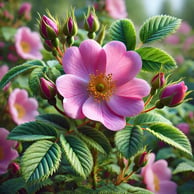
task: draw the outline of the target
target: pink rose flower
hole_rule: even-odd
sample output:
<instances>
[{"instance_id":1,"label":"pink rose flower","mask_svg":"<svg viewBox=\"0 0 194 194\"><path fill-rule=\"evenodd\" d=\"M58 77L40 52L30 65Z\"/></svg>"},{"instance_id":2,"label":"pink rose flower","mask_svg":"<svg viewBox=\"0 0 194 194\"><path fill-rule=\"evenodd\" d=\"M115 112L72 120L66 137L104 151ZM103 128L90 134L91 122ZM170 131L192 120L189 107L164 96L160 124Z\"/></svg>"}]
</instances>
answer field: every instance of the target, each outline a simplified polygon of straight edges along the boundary
<instances>
[{"instance_id":1,"label":"pink rose flower","mask_svg":"<svg viewBox=\"0 0 194 194\"><path fill-rule=\"evenodd\" d=\"M134 51L126 51L126 48L124 44L118 41L111 41L102 48L95 40L85 40L80 45L80 47L72 47L68 48L63 58L63 67L66 74L61 76L56 81L57 91L64 97L63 104L64 109L67 115L73 118L81 119L85 117L100 122L110 130L119 130L125 127L126 122L125 117L135 116L143 110L144 104L143 97L148 95L150 91L150 87L147 82L141 79L134 78L141 69L142 63L140 56Z\"/></svg>"},{"instance_id":2,"label":"pink rose flower","mask_svg":"<svg viewBox=\"0 0 194 194\"><path fill-rule=\"evenodd\" d=\"M32 6L31 3L25 2L23 3L22 3L18 11L18 14L22 17L24 17L24 19L29 20L31 19L31 10Z\"/></svg>"},{"instance_id":3,"label":"pink rose flower","mask_svg":"<svg viewBox=\"0 0 194 194\"><path fill-rule=\"evenodd\" d=\"M18 156L18 152L14 149L17 143L16 141L8 140L6 139L9 133L9 131L3 128L0 128L0 175L6 173L8 169L8 167L12 160L15 160Z\"/></svg>"},{"instance_id":4,"label":"pink rose flower","mask_svg":"<svg viewBox=\"0 0 194 194\"><path fill-rule=\"evenodd\" d=\"M43 48L39 34L37 32L33 32L27 27L22 27L18 29L15 36L15 43L16 51L20 57L21 57L24 59L42 59L42 55L40 51Z\"/></svg>"},{"instance_id":5,"label":"pink rose flower","mask_svg":"<svg viewBox=\"0 0 194 194\"><path fill-rule=\"evenodd\" d=\"M178 193L176 192L177 184L172 181L170 181L171 177L171 171L168 167L168 165L166 161L162 159L155 162L154 163L155 158L155 154L154 153L150 153L148 156L148 161L146 166L142 168L141 173L142 177L143 175L143 180L146 185L146 188L156 194L174 194Z\"/></svg>"},{"instance_id":6,"label":"pink rose flower","mask_svg":"<svg viewBox=\"0 0 194 194\"><path fill-rule=\"evenodd\" d=\"M8 72L9 68L7 65L4 65L0 66L0 81L2 79L4 75ZM3 89L5 91L7 91L8 87L9 89L10 84L9 82Z\"/></svg>"},{"instance_id":7,"label":"pink rose flower","mask_svg":"<svg viewBox=\"0 0 194 194\"><path fill-rule=\"evenodd\" d=\"M188 134L190 129L189 125L186 123L179 123L176 127L180 129L184 134Z\"/></svg>"},{"instance_id":8,"label":"pink rose flower","mask_svg":"<svg viewBox=\"0 0 194 194\"><path fill-rule=\"evenodd\" d=\"M38 106L37 100L33 98L29 98L28 95L27 91L23 89L19 89L17 88L13 90L9 97L8 101L9 111L11 115L14 122L19 125L20 124L31 121L35 120L35 117L39 114L37 110Z\"/></svg>"},{"instance_id":9,"label":"pink rose flower","mask_svg":"<svg viewBox=\"0 0 194 194\"><path fill-rule=\"evenodd\" d=\"M168 85L161 93L160 97L160 101L163 105L171 107L176 106L183 102L184 99L186 94L187 89L188 89L183 80L182 82L175 84Z\"/></svg>"},{"instance_id":10,"label":"pink rose flower","mask_svg":"<svg viewBox=\"0 0 194 194\"><path fill-rule=\"evenodd\" d=\"M125 0L105 0L105 8L106 10L112 18L116 19L120 19L125 18L128 16L126 9Z\"/></svg>"}]
</instances>

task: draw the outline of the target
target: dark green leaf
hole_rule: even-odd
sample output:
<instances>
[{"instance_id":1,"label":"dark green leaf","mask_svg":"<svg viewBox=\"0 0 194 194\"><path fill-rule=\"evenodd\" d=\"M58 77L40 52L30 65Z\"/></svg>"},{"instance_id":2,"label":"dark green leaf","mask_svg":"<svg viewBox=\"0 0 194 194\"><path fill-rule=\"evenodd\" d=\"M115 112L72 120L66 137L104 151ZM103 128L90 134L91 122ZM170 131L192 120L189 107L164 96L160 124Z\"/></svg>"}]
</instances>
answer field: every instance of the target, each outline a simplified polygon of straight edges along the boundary
<instances>
[{"instance_id":1,"label":"dark green leaf","mask_svg":"<svg viewBox=\"0 0 194 194\"><path fill-rule=\"evenodd\" d=\"M94 148L100 152L109 154L108 153L111 151L111 146L109 141L105 135L101 132L91 127L81 127L83 128L78 128L79 133L78 134L82 140L86 142L87 144L93 148Z\"/></svg>"},{"instance_id":2,"label":"dark green leaf","mask_svg":"<svg viewBox=\"0 0 194 194\"><path fill-rule=\"evenodd\" d=\"M127 50L134 50L136 45L136 34L134 25L132 21L128 19L121 19L123 20L118 20L114 22L113 23L110 27L110 34L112 38L112 40L117 40L123 42L126 46Z\"/></svg>"},{"instance_id":3,"label":"dark green leaf","mask_svg":"<svg viewBox=\"0 0 194 194\"><path fill-rule=\"evenodd\" d=\"M124 157L128 159L129 158L133 156L142 148L143 132L141 128L137 126L132 127L128 126L126 128L117 132L115 138L115 143L118 150L119 151L123 154Z\"/></svg>"},{"instance_id":4,"label":"dark green leaf","mask_svg":"<svg viewBox=\"0 0 194 194\"><path fill-rule=\"evenodd\" d=\"M177 30L181 23L181 20L175 17L164 15L159 15L161 16L156 16L152 17L145 21L145 22L140 29L140 39L143 43L147 43L152 41L161 39L167 36L167 35L171 34Z\"/></svg>"},{"instance_id":5,"label":"dark green leaf","mask_svg":"<svg viewBox=\"0 0 194 194\"><path fill-rule=\"evenodd\" d=\"M62 134L60 137L60 141L62 146L62 149L65 155L72 167L78 174L84 178L86 178L91 172L93 165L93 159L90 151L87 146L83 141L78 138L74 136L68 135L70 136L65 136L65 138Z\"/></svg>"},{"instance_id":6,"label":"dark green leaf","mask_svg":"<svg viewBox=\"0 0 194 194\"><path fill-rule=\"evenodd\" d=\"M166 143L167 143L178 149L187 153L190 155L192 155L192 152L191 145L187 137L177 128L171 125L170 125L163 123L157 123L159 124L154 124L150 126L147 130L148 131L158 138Z\"/></svg>"},{"instance_id":7,"label":"dark green leaf","mask_svg":"<svg viewBox=\"0 0 194 194\"><path fill-rule=\"evenodd\" d=\"M60 163L61 155L61 151L59 145L53 142L46 140L41 140L34 143L26 149L22 158L21 164L22 174L26 182L30 182L37 183L38 181L42 181L46 179L55 172L58 168Z\"/></svg>"},{"instance_id":8,"label":"dark green leaf","mask_svg":"<svg viewBox=\"0 0 194 194\"><path fill-rule=\"evenodd\" d=\"M29 122L17 126L12 130L8 136L8 138L12 140L25 141L32 141L44 139L55 139L57 138L57 134L55 130L52 126L50 126L47 124L39 122Z\"/></svg>"},{"instance_id":9,"label":"dark green leaf","mask_svg":"<svg viewBox=\"0 0 194 194\"><path fill-rule=\"evenodd\" d=\"M155 72L168 72L176 68L176 63L174 59L168 54L164 51L158 48L150 47L144 47L137 50L135 51L141 56L143 63L142 68L144 71Z\"/></svg>"},{"instance_id":10,"label":"dark green leaf","mask_svg":"<svg viewBox=\"0 0 194 194\"><path fill-rule=\"evenodd\" d=\"M38 67L44 66L44 63L42 61L38 60L34 60L32 61L28 61L21 65L11 68L8 72L2 79L0 82L0 89L1 89L9 82L14 78L20 74L32 69Z\"/></svg>"},{"instance_id":11,"label":"dark green leaf","mask_svg":"<svg viewBox=\"0 0 194 194\"><path fill-rule=\"evenodd\" d=\"M141 114L136 117L135 116L134 123L136 125L150 125L154 123L158 123L160 122L171 124L171 122L167 119L161 115L156 113L143 113L145 114Z\"/></svg>"},{"instance_id":12,"label":"dark green leaf","mask_svg":"<svg viewBox=\"0 0 194 194\"><path fill-rule=\"evenodd\" d=\"M36 118L37 122L38 121L46 122L47 124L52 126L58 129L62 130L66 129L66 130L70 128L70 121L66 118L63 116L55 114L44 114L42 115L38 115Z\"/></svg>"}]
</instances>

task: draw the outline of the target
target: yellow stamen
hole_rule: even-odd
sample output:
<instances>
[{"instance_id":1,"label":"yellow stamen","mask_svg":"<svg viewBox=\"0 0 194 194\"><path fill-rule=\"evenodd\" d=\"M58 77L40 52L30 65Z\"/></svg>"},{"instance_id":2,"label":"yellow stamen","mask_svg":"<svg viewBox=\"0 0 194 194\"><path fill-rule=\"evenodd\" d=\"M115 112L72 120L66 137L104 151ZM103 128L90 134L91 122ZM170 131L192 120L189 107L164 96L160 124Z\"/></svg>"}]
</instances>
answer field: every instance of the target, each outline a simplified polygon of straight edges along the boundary
<instances>
[{"instance_id":1,"label":"yellow stamen","mask_svg":"<svg viewBox=\"0 0 194 194\"><path fill-rule=\"evenodd\" d=\"M24 41L23 42L22 40L20 44L24 53L29 53L31 49L31 47L29 43Z\"/></svg>"},{"instance_id":2,"label":"yellow stamen","mask_svg":"<svg viewBox=\"0 0 194 194\"><path fill-rule=\"evenodd\" d=\"M112 74L105 75L101 73L101 74L96 75L92 74L90 76L90 80L88 86L88 90L90 95L93 96L94 99L99 102L103 100L108 100L111 95L112 97L112 95L114 91L115 85L113 81L112 80Z\"/></svg>"},{"instance_id":3,"label":"yellow stamen","mask_svg":"<svg viewBox=\"0 0 194 194\"><path fill-rule=\"evenodd\" d=\"M4 159L4 154L3 149L0 145L0 161Z\"/></svg>"},{"instance_id":4,"label":"yellow stamen","mask_svg":"<svg viewBox=\"0 0 194 194\"><path fill-rule=\"evenodd\" d=\"M155 190L157 193L160 189L160 185L159 184L160 182L157 176L157 175L154 174L154 184Z\"/></svg>"},{"instance_id":5,"label":"yellow stamen","mask_svg":"<svg viewBox=\"0 0 194 194\"><path fill-rule=\"evenodd\" d=\"M18 113L18 118L22 118L25 114L26 112L24 108L24 107L19 104L16 103L14 106L16 109Z\"/></svg>"}]
</instances>

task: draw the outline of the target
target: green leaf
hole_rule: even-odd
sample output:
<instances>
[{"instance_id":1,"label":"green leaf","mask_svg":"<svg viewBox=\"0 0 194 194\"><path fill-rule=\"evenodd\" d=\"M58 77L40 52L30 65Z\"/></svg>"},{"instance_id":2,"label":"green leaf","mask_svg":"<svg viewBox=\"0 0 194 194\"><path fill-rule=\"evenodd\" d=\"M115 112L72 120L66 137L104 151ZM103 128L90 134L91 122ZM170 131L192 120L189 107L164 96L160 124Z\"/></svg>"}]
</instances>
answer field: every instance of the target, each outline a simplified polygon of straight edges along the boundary
<instances>
[{"instance_id":1,"label":"green leaf","mask_svg":"<svg viewBox=\"0 0 194 194\"><path fill-rule=\"evenodd\" d=\"M170 121L161 115L156 113L150 113L152 112L148 113L141 114L136 117L135 117L134 121L134 125L150 125L154 123L159 123L159 122L163 123L172 124Z\"/></svg>"},{"instance_id":2,"label":"green leaf","mask_svg":"<svg viewBox=\"0 0 194 194\"><path fill-rule=\"evenodd\" d=\"M9 41L13 39L15 34L17 30L16 28L8 27L1 27L2 35L6 41Z\"/></svg>"},{"instance_id":3,"label":"green leaf","mask_svg":"<svg viewBox=\"0 0 194 194\"><path fill-rule=\"evenodd\" d=\"M144 48L137 49L136 52L141 56L143 64L142 63L142 68L144 71L155 72L168 72L176 68L176 63L174 59L168 54L164 51L158 48L150 47L142 47Z\"/></svg>"},{"instance_id":4,"label":"green leaf","mask_svg":"<svg viewBox=\"0 0 194 194\"><path fill-rule=\"evenodd\" d=\"M66 129L66 130L70 128L70 121L66 118L63 116L55 114L44 114L42 115L38 115L36 118L37 121L39 121L47 123L47 124L52 126L58 129L62 130Z\"/></svg>"},{"instance_id":5,"label":"green leaf","mask_svg":"<svg viewBox=\"0 0 194 194\"><path fill-rule=\"evenodd\" d=\"M136 45L136 34L134 25L132 21L128 19L121 19L123 20L118 20L114 22L113 23L110 27L110 34L112 38L112 40L117 40L123 42L126 46L127 50L134 50Z\"/></svg>"},{"instance_id":6,"label":"green leaf","mask_svg":"<svg viewBox=\"0 0 194 194\"><path fill-rule=\"evenodd\" d=\"M122 153L124 157L128 159L129 158L133 156L142 148L143 132L141 128L137 126L132 127L128 126L126 128L117 132L115 136L115 143L118 150Z\"/></svg>"},{"instance_id":7,"label":"green leaf","mask_svg":"<svg viewBox=\"0 0 194 194\"><path fill-rule=\"evenodd\" d=\"M20 74L37 67L44 66L44 63L42 61L38 60L34 60L32 61L28 61L21 65L11 68L5 76L1 79L0 84L0 89L1 89L9 82L14 78Z\"/></svg>"},{"instance_id":8,"label":"green leaf","mask_svg":"<svg viewBox=\"0 0 194 194\"><path fill-rule=\"evenodd\" d=\"M175 17L164 15L159 15L161 16L156 16L152 17L145 21L145 22L140 29L140 39L143 43L147 43L155 40L159 40L165 37L170 34L171 34L177 30L181 23L181 19L179 19Z\"/></svg>"},{"instance_id":9,"label":"green leaf","mask_svg":"<svg viewBox=\"0 0 194 194\"><path fill-rule=\"evenodd\" d=\"M40 94L40 78L44 76L46 69L46 67L39 67L35 69L31 72L29 79L29 86L32 91L34 95L36 95Z\"/></svg>"},{"instance_id":10,"label":"green leaf","mask_svg":"<svg viewBox=\"0 0 194 194\"><path fill-rule=\"evenodd\" d=\"M179 164L173 172L173 174L175 174L189 171L192 172L194 172L194 165L188 164L190 163L183 162Z\"/></svg>"},{"instance_id":11,"label":"green leaf","mask_svg":"<svg viewBox=\"0 0 194 194\"><path fill-rule=\"evenodd\" d=\"M61 151L59 145L53 142L46 140L41 140L34 143L26 149L22 158L21 162L21 166L22 174L26 182L30 182L37 183L38 181L42 181L46 179L55 172L58 168L60 163L61 155Z\"/></svg>"},{"instance_id":12,"label":"green leaf","mask_svg":"<svg viewBox=\"0 0 194 194\"><path fill-rule=\"evenodd\" d=\"M88 145L102 153L106 153L108 154L111 150L111 146L109 141L105 135L101 132L91 127L81 127L83 128L78 128L79 133L78 134L82 140L86 142Z\"/></svg>"},{"instance_id":13,"label":"green leaf","mask_svg":"<svg viewBox=\"0 0 194 194\"><path fill-rule=\"evenodd\" d=\"M19 178L15 178L9 179L1 184L0 187L0 193L3 194L9 194L18 193L18 189L19 190L23 188L25 188L26 185L24 179L21 177L17 177Z\"/></svg>"},{"instance_id":14,"label":"green leaf","mask_svg":"<svg viewBox=\"0 0 194 194\"><path fill-rule=\"evenodd\" d=\"M167 143L180 150L189 154L190 155L192 155L192 152L191 145L188 139L184 134L183 132L182 132L177 128L171 125L170 125L163 123L157 123L159 124L155 124L151 125L149 128L146 128L147 131L151 133L158 138L166 143Z\"/></svg>"},{"instance_id":15,"label":"green leaf","mask_svg":"<svg viewBox=\"0 0 194 194\"><path fill-rule=\"evenodd\" d=\"M17 126L12 130L8 136L8 138L12 140L23 141L32 141L44 139L55 139L57 138L57 134L54 128L53 127L48 125L48 124L37 122L28 122Z\"/></svg>"},{"instance_id":16,"label":"green leaf","mask_svg":"<svg viewBox=\"0 0 194 194\"><path fill-rule=\"evenodd\" d=\"M83 141L76 137L71 135L63 137L65 136L61 135L60 138L62 149L67 159L72 166L72 167L78 174L84 178L86 178L91 172L93 165L93 159L90 151L87 146Z\"/></svg>"}]
</instances>

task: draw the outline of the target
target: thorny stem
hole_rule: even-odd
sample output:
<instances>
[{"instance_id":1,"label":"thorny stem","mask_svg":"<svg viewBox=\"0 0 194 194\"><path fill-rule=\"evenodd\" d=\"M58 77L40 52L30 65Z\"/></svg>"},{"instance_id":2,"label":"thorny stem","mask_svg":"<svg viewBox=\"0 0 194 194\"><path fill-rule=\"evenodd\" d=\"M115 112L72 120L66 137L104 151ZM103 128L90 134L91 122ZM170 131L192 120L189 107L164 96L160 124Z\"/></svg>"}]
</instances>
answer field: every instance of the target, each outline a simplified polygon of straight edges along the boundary
<instances>
[{"instance_id":1,"label":"thorny stem","mask_svg":"<svg viewBox=\"0 0 194 194\"><path fill-rule=\"evenodd\" d=\"M67 116L63 111L58 108L56 104L54 105L53 105L56 110L60 113L65 116Z\"/></svg>"},{"instance_id":2,"label":"thorny stem","mask_svg":"<svg viewBox=\"0 0 194 194\"><path fill-rule=\"evenodd\" d=\"M60 56L63 57L63 53L60 48L61 47L56 47L57 50Z\"/></svg>"},{"instance_id":3,"label":"thorny stem","mask_svg":"<svg viewBox=\"0 0 194 194\"><path fill-rule=\"evenodd\" d=\"M144 105L144 107L146 107L152 99L153 97L153 95L150 95L146 101Z\"/></svg>"},{"instance_id":4,"label":"thorny stem","mask_svg":"<svg viewBox=\"0 0 194 194\"><path fill-rule=\"evenodd\" d=\"M58 56L56 56L56 58L61 65L62 65L62 59Z\"/></svg>"},{"instance_id":5,"label":"thorny stem","mask_svg":"<svg viewBox=\"0 0 194 194\"><path fill-rule=\"evenodd\" d=\"M155 109L157 107L155 106L154 106L150 108L141 112L141 113L145 113Z\"/></svg>"}]
</instances>

